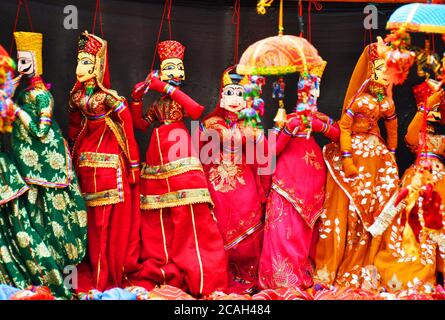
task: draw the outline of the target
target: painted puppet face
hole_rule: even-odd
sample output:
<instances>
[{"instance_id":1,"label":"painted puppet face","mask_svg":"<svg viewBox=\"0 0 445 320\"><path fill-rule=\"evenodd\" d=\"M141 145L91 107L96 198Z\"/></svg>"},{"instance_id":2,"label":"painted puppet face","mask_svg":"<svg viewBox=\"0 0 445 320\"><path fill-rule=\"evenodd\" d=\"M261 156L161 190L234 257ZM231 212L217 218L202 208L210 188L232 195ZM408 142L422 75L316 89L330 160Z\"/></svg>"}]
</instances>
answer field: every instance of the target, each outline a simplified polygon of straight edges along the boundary
<instances>
[{"instance_id":1,"label":"painted puppet face","mask_svg":"<svg viewBox=\"0 0 445 320\"><path fill-rule=\"evenodd\" d=\"M227 110L231 112L238 112L246 107L246 102L243 97L244 89L241 85L230 84L223 88L222 95L220 101L220 107Z\"/></svg>"},{"instance_id":2,"label":"painted puppet face","mask_svg":"<svg viewBox=\"0 0 445 320\"><path fill-rule=\"evenodd\" d=\"M177 86L181 85L185 78L185 74L184 65L182 60L177 58L170 58L162 61L161 65L161 69L160 80L165 81L172 85Z\"/></svg>"},{"instance_id":3,"label":"painted puppet face","mask_svg":"<svg viewBox=\"0 0 445 320\"><path fill-rule=\"evenodd\" d=\"M18 65L18 72L23 75L26 75L31 76L35 74L36 70L36 62L34 53L30 51L18 51L17 53Z\"/></svg>"},{"instance_id":4,"label":"painted puppet face","mask_svg":"<svg viewBox=\"0 0 445 320\"><path fill-rule=\"evenodd\" d=\"M84 82L89 80L95 77L94 71L95 65L95 56L91 54L84 52L80 52L78 55L78 61L76 71L77 80L80 82Z\"/></svg>"},{"instance_id":5,"label":"painted puppet face","mask_svg":"<svg viewBox=\"0 0 445 320\"><path fill-rule=\"evenodd\" d=\"M388 86L389 82L386 75L386 65L385 60L381 59L378 59L374 61L373 66L373 81L384 86Z\"/></svg>"}]
</instances>

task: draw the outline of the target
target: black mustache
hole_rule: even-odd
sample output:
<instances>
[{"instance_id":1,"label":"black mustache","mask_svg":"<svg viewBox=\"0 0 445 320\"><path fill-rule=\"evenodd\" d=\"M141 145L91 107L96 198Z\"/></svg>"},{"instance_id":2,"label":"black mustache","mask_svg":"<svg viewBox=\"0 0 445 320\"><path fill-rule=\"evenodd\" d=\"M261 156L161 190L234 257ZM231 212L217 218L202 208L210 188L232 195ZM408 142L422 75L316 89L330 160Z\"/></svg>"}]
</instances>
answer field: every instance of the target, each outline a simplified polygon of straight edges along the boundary
<instances>
[{"instance_id":1,"label":"black mustache","mask_svg":"<svg viewBox=\"0 0 445 320\"><path fill-rule=\"evenodd\" d=\"M31 69L32 65L32 63L29 67L21 71L22 72L27 72Z\"/></svg>"}]
</instances>

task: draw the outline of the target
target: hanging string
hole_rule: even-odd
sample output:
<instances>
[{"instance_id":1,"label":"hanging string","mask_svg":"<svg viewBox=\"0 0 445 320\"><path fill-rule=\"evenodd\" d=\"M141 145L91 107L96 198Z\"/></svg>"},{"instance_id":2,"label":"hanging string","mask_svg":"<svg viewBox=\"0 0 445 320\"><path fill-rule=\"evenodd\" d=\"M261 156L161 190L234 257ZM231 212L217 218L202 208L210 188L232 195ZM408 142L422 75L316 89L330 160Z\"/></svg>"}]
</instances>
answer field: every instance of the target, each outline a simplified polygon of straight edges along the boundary
<instances>
[{"instance_id":1,"label":"hanging string","mask_svg":"<svg viewBox=\"0 0 445 320\"><path fill-rule=\"evenodd\" d=\"M433 32L431 35L432 53L433 51L435 54L435 35Z\"/></svg>"},{"instance_id":2,"label":"hanging string","mask_svg":"<svg viewBox=\"0 0 445 320\"><path fill-rule=\"evenodd\" d=\"M171 15L172 1L174 0L166 0L166 6L168 3L168 12L167 16L168 26L169 38L171 41L172 37L171 25L171 21L170 17Z\"/></svg>"},{"instance_id":3,"label":"hanging string","mask_svg":"<svg viewBox=\"0 0 445 320\"><path fill-rule=\"evenodd\" d=\"M363 47L366 47L368 43L367 40L367 34L369 34L369 43L370 45L373 41L373 36L372 31L371 29L367 30L365 28L364 35L364 40Z\"/></svg>"},{"instance_id":4,"label":"hanging string","mask_svg":"<svg viewBox=\"0 0 445 320\"><path fill-rule=\"evenodd\" d=\"M304 26L303 15L303 9L302 0L299 0L299 5L298 3L299 10L298 15L299 31L299 37L302 37L303 35Z\"/></svg>"},{"instance_id":5,"label":"hanging string","mask_svg":"<svg viewBox=\"0 0 445 320\"><path fill-rule=\"evenodd\" d=\"M239 49L240 21L241 1L242 0L235 0L234 9L234 11L232 17L232 24L235 24L235 33L234 52L233 63L234 65L238 63L239 59Z\"/></svg>"},{"instance_id":6,"label":"hanging string","mask_svg":"<svg viewBox=\"0 0 445 320\"><path fill-rule=\"evenodd\" d=\"M19 18L20 11L22 6L24 6L27 15L28 23L30 27L31 32L34 32L34 30L30 13L27 0L18 0L16 15L12 34L10 47L9 54L12 55L12 53L14 42L14 32L16 32Z\"/></svg>"},{"instance_id":7,"label":"hanging string","mask_svg":"<svg viewBox=\"0 0 445 320\"><path fill-rule=\"evenodd\" d=\"M279 18L278 33L279 35L283 35L284 30L283 23L283 0L280 0L279 11Z\"/></svg>"},{"instance_id":8,"label":"hanging string","mask_svg":"<svg viewBox=\"0 0 445 320\"><path fill-rule=\"evenodd\" d=\"M99 24L101 36L102 38L104 37L103 28L102 13L100 0L96 0L96 5L95 12L94 16L92 29L92 33L95 34L95 30L97 18L97 15L99 15Z\"/></svg>"},{"instance_id":9,"label":"hanging string","mask_svg":"<svg viewBox=\"0 0 445 320\"><path fill-rule=\"evenodd\" d=\"M150 71L150 72L153 71L157 51L160 38L162 31L162 29L167 11L167 10L169 3L170 0L166 0L164 6L163 12L159 28L153 55L152 60Z\"/></svg>"},{"instance_id":10,"label":"hanging string","mask_svg":"<svg viewBox=\"0 0 445 320\"><path fill-rule=\"evenodd\" d=\"M314 5L315 10L318 11L322 10L323 7L322 4L317 1L311 0L309 0L308 3L308 9L307 18L308 22L307 31L307 40L308 38L309 42L312 42L311 17L311 13L312 5Z\"/></svg>"}]
</instances>

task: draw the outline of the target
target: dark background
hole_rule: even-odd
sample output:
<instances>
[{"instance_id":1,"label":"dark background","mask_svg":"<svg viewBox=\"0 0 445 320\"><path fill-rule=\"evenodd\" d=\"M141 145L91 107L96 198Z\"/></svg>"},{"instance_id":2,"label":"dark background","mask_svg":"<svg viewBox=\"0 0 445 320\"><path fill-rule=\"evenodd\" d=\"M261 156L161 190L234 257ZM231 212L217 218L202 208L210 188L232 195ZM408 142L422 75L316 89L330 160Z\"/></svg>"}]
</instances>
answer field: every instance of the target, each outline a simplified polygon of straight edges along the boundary
<instances>
[{"instance_id":1,"label":"dark background","mask_svg":"<svg viewBox=\"0 0 445 320\"><path fill-rule=\"evenodd\" d=\"M233 1L223 0L206 1L174 0L171 14L172 38L181 42L186 46L185 64L187 80L183 90L206 107L205 114L212 110L217 103L221 72L233 63L233 56L235 27L232 23ZM112 88L129 99L133 85L145 78L150 69L164 1L158 0L102 0L104 38L108 41ZM52 85L52 90L55 100L55 115L64 132L67 133L67 103L69 92L75 81L76 53L77 37L85 28L91 32L95 4L95 0L30 0L29 5L35 32L44 33L43 64L43 78ZM322 56L328 63L322 81L319 110L337 119L340 115L344 96L353 68L364 47L365 35L363 24L365 3L322 3L323 7L319 12L312 7L311 18L312 42ZM242 0L239 49L241 54L252 42L277 34L277 0L266 15L257 15L255 8L256 0ZM397 156L401 174L414 161L414 157L405 146L403 139L408 125L415 113L416 108L412 92L412 86L422 81L413 68L409 78L403 85L395 88L394 97L399 116L399 145ZM0 0L0 43L8 50L10 45L18 0ZM286 0L284 22L286 34L299 34L297 1ZM379 9L378 21L379 29L372 32L374 37L386 35L385 25L391 13L401 5L395 4L376 4ZM266 101L265 128L271 128L277 105L271 98L271 84L275 79L270 77L263 92L263 97ZM63 8L67 5L75 5L78 9L78 30L66 30L63 26ZM294 108L296 96L295 92L297 75L287 76L286 105L288 112ZM17 31L30 31L23 6L22 6ZM136 134L143 152L146 148L151 131ZM414 37L413 42L419 45L423 45L424 35L419 34ZM443 50L443 42L436 36L436 49L440 54ZM166 23L160 40L169 38ZM305 32L307 25L307 5L305 1L304 10ZM322 145L327 142L323 137L316 137ZM98 25L95 32L100 36Z\"/></svg>"}]
</instances>

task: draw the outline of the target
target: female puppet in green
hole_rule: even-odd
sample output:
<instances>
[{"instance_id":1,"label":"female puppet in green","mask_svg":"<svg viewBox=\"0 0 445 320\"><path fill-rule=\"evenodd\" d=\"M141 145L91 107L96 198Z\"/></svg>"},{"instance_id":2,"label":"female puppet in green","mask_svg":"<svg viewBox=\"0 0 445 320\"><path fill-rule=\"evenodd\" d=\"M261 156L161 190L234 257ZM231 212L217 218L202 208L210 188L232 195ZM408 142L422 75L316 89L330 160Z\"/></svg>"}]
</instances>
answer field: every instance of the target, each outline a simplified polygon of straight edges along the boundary
<instances>
[{"instance_id":1,"label":"female puppet in green","mask_svg":"<svg viewBox=\"0 0 445 320\"><path fill-rule=\"evenodd\" d=\"M63 270L67 266L74 266L81 262L85 254L86 249L87 221L85 204L80 192L66 141L63 137L59 127L52 117L54 100L40 76L42 72L41 56L42 34L25 32L15 32L15 36L18 54L18 70L22 76L28 78L29 82L28 87L19 94L16 101L16 119L13 125L12 138L12 149L20 174L29 187L25 202L27 210L31 217L31 224L47 246L51 255L57 263L59 270Z\"/></svg>"},{"instance_id":2,"label":"female puppet in green","mask_svg":"<svg viewBox=\"0 0 445 320\"><path fill-rule=\"evenodd\" d=\"M71 298L71 292L64 284L63 270L56 261L39 233L33 226L37 224L27 208L27 198L30 188L22 178L15 164L2 149L0 142L0 283L24 289L31 285L43 285L48 286L56 297L63 298ZM14 62L0 45L0 134L11 133L15 106L11 99L18 81L12 79L15 66Z\"/></svg>"}]
</instances>

